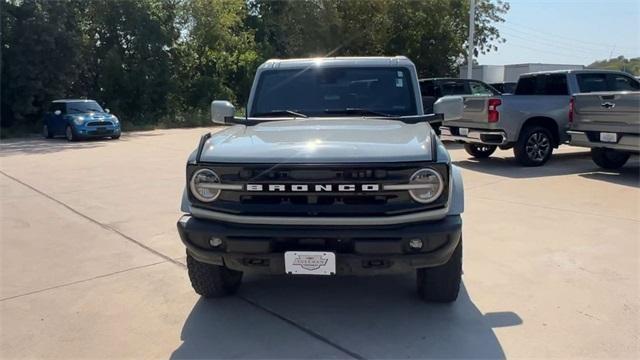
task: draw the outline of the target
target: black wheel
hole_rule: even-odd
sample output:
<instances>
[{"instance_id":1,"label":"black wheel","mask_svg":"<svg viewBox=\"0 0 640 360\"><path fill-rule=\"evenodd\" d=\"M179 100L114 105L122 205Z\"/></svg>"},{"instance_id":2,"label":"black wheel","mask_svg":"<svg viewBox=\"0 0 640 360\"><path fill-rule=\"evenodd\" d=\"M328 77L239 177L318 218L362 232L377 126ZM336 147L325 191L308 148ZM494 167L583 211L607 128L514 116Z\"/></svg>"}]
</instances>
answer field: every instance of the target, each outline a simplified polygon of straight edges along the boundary
<instances>
[{"instance_id":1,"label":"black wheel","mask_svg":"<svg viewBox=\"0 0 640 360\"><path fill-rule=\"evenodd\" d=\"M612 149L602 148L591 148L591 155L594 162L600 167L607 169L617 169L621 167L629 160L630 154L628 153L617 151Z\"/></svg>"},{"instance_id":2,"label":"black wheel","mask_svg":"<svg viewBox=\"0 0 640 360\"><path fill-rule=\"evenodd\" d=\"M53 135L49 128L47 124L44 124L43 127L43 136L48 139L52 138L53 136Z\"/></svg>"},{"instance_id":3,"label":"black wheel","mask_svg":"<svg viewBox=\"0 0 640 360\"><path fill-rule=\"evenodd\" d=\"M462 272L462 240L461 238L449 261L445 264L440 266L428 268L422 268L417 270L417 290L420 297L425 301L446 303L455 301L457 299L460 287Z\"/></svg>"},{"instance_id":4,"label":"black wheel","mask_svg":"<svg viewBox=\"0 0 640 360\"><path fill-rule=\"evenodd\" d=\"M243 273L229 269L223 266L214 265L200 262L195 259L187 252L187 265L189 277L191 281L192 286L196 293L206 298L220 297L235 293L240 286Z\"/></svg>"},{"instance_id":5,"label":"black wheel","mask_svg":"<svg viewBox=\"0 0 640 360\"><path fill-rule=\"evenodd\" d=\"M477 144L464 143L464 148L468 154L476 158L486 158L492 155L496 151L497 146L493 145Z\"/></svg>"},{"instance_id":6,"label":"black wheel","mask_svg":"<svg viewBox=\"0 0 640 360\"><path fill-rule=\"evenodd\" d=\"M531 126L523 129L517 142L514 147L514 154L517 161L524 166L540 166L546 163L552 155L553 149L553 138L550 131L546 128L539 126Z\"/></svg>"},{"instance_id":7,"label":"black wheel","mask_svg":"<svg viewBox=\"0 0 640 360\"><path fill-rule=\"evenodd\" d=\"M119 139L121 135L119 133L118 135L112 136L111 139L115 140Z\"/></svg>"},{"instance_id":8,"label":"black wheel","mask_svg":"<svg viewBox=\"0 0 640 360\"><path fill-rule=\"evenodd\" d=\"M65 129L65 136L68 141L73 141L77 140L76 136L71 126L67 125Z\"/></svg>"}]
</instances>

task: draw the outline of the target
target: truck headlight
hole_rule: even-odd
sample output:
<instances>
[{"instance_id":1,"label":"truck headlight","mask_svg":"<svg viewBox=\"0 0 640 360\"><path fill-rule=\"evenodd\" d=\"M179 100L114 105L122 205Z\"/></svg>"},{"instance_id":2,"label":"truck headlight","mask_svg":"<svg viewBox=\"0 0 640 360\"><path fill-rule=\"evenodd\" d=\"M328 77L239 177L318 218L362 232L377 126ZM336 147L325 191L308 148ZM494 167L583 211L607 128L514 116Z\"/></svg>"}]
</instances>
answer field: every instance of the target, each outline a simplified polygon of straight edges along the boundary
<instances>
[{"instance_id":1,"label":"truck headlight","mask_svg":"<svg viewBox=\"0 0 640 360\"><path fill-rule=\"evenodd\" d=\"M444 187L444 183L441 175L435 170L428 168L417 170L410 178L410 184L416 186L409 191L409 192L413 199L418 202L426 204L434 201L442 194Z\"/></svg>"},{"instance_id":2,"label":"truck headlight","mask_svg":"<svg viewBox=\"0 0 640 360\"><path fill-rule=\"evenodd\" d=\"M75 119L73 120L75 124L80 126L81 125L83 124L85 119L84 118L83 116L78 116L73 118Z\"/></svg>"},{"instance_id":3,"label":"truck headlight","mask_svg":"<svg viewBox=\"0 0 640 360\"><path fill-rule=\"evenodd\" d=\"M195 198L203 202L212 202L219 196L220 192L219 184L221 183L219 176L213 171L209 169L200 169L193 174L190 181L190 188L191 192Z\"/></svg>"}]
</instances>

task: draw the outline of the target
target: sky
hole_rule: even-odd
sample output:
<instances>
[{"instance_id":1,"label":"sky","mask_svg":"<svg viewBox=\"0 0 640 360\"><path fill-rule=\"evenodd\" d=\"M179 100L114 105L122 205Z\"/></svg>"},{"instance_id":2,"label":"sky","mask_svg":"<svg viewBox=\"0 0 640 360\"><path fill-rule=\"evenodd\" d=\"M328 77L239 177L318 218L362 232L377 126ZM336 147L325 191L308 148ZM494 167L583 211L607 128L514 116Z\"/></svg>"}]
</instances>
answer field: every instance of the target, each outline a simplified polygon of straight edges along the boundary
<instances>
[{"instance_id":1,"label":"sky","mask_svg":"<svg viewBox=\"0 0 640 360\"><path fill-rule=\"evenodd\" d=\"M595 61L623 55L628 58L633 57L640 57L640 0L506 0L512 6L505 16L505 22L497 25L502 37L506 39L506 43L498 44L498 51L478 56L477 61L483 65L500 65L522 63L543 63L587 65Z\"/></svg>"}]
</instances>

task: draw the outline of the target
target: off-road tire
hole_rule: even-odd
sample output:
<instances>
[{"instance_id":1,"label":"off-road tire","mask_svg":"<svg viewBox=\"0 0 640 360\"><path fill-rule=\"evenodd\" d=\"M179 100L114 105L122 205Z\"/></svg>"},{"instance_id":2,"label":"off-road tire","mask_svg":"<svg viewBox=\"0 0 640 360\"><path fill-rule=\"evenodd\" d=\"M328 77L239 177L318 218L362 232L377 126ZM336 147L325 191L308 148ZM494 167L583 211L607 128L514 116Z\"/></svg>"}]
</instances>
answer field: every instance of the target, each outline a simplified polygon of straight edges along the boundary
<instances>
[{"instance_id":1,"label":"off-road tire","mask_svg":"<svg viewBox=\"0 0 640 360\"><path fill-rule=\"evenodd\" d=\"M475 144L469 143L465 143L464 148L467 153L475 158L487 158L493 154L496 150L497 146L493 145Z\"/></svg>"},{"instance_id":2,"label":"off-road tire","mask_svg":"<svg viewBox=\"0 0 640 360\"><path fill-rule=\"evenodd\" d=\"M591 151L592 160L600 167L606 169L617 169L623 166L628 160L631 154L623 152L605 148L592 148Z\"/></svg>"},{"instance_id":3,"label":"off-road tire","mask_svg":"<svg viewBox=\"0 0 640 360\"><path fill-rule=\"evenodd\" d=\"M53 138L53 134L50 129L49 129L47 124L44 124L43 127L43 137L49 139Z\"/></svg>"},{"instance_id":4,"label":"off-road tire","mask_svg":"<svg viewBox=\"0 0 640 360\"><path fill-rule=\"evenodd\" d=\"M462 269L462 240L461 238L457 246L448 262L440 266L434 267L417 269L417 290L418 294L422 300L429 302L449 303L457 299L461 283Z\"/></svg>"},{"instance_id":5,"label":"off-road tire","mask_svg":"<svg viewBox=\"0 0 640 360\"><path fill-rule=\"evenodd\" d=\"M206 298L214 298L229 295L235 293L240 286L243 273L226 268L226 267L199 262L187 252L187 267L192 286L196 293Z\"/></svg>"},{"instance_id":6,"label":"off-road tire","mask_svg":"<svg viewBox=\"0 0 640 360\"><path fill-rule=\"evenodd\" d=\"M551 133L547 128L540 126L529 126L522 129L518 140L513 149L516 161L524 166L531 167L544 165L548 161L552 154L554 145L553 137ZM533 148L535 143L544 144L544 148L541 155L538 152L537 148Z\"/></svg>"}]
</instances>

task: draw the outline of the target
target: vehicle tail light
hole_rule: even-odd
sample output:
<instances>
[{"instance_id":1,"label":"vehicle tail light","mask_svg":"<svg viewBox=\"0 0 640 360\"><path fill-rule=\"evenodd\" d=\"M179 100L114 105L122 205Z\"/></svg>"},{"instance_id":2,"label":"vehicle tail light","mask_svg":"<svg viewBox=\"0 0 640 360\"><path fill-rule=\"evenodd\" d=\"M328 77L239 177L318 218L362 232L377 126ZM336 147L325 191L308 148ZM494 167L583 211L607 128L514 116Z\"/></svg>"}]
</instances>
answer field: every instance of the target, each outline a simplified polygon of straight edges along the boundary
<instances>
[{"instance_id":1,"label":"vehicle tail light","mask_svg":"<svg viewBox=\"0 0 640 360\"><path fill-rule=\"evenodd\" d=\"M498 122L499 120L499 112L497 108L501 105L501 100L499 99L489 99L488 102L488 122L492 123L493 122Z\"/></svg>"},{"instance_id":2,"label":"vehicle tail light","mask_svg":"<svg viewBox=\"0 0 640 360\"><path fill-rule=\"evenodd\" d=\"M568 119L570 124L573 123L574 119L575 102L575 98L571 96L569 104L569 108Z\"/></svg>"}]
</instances>

